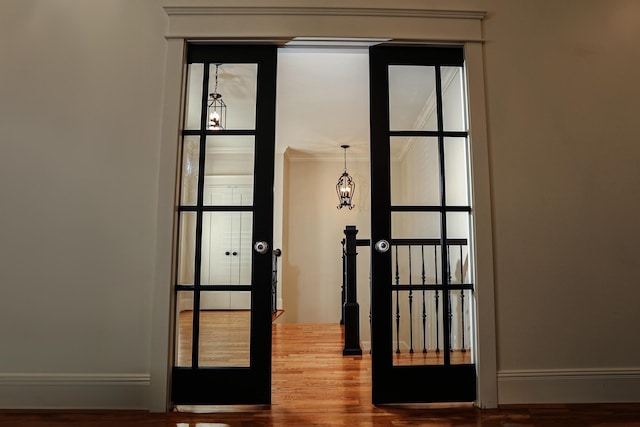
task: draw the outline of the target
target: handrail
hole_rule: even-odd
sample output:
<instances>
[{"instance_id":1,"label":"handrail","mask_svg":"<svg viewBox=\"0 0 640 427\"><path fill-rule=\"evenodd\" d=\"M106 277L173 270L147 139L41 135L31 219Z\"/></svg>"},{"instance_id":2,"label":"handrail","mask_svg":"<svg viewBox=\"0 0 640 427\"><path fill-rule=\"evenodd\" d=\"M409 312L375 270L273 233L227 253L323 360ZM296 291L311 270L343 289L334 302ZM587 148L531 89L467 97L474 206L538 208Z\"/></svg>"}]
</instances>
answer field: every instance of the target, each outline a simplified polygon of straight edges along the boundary
<instances>
[{"instance_id":1,"label":"handrail","mask_svg":"<svg viewBox=\"0 0 640 427\"><path fill-rule=\"evenodd\" d=\"M441 239L430 238L426 239L414 238L410 239L406 238L400 239L391 239L390 242L391 245L407 246L410 245L417 245L434 246L439 245L442 243ZM464 238L460 238L456 239L446 239L447 244L455 246L460 245L468 245L468 240ZM371 246L371 239L356 239L356 246Z\"/></svg>"}]
</instances>

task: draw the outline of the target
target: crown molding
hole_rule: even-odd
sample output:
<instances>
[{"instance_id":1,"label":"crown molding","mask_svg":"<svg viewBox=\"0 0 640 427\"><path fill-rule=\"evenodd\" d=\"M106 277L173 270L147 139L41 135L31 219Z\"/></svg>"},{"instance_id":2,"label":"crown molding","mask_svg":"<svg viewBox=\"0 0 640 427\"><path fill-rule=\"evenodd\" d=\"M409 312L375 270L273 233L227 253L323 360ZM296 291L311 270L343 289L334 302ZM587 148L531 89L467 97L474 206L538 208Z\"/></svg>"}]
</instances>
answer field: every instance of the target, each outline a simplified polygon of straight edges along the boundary
<instances>
[{"instance_id":1,"label":"crown molding","mask_svg":"<svg viewBox=\"0 0 640 427\"><path fill-rule=\"evenodd\" d=\"M345 157L338 155L333 155L324 153L320 154L295 150L287 150L285 153L285 157L288 161L295 162L343 162ZM350 154L348 158L348 162L369 162L369 156L363 155L352 155Z\"/></svg>"},{"instance_id":2,"label":"crown molding","mask_svg":"<svg viewBox=\"0 0 640 427\"><path fill-rule=\"evenodd\" d=\"M243 7L215 6L165 6L164 9L169 16L180 15L304 15L327 16L365 16L427 18L466 19L483 20L487 13L483 11L448 10L388 8L324 7L305 7L301 6L295 7L255 7L247 6Z\"/></svg>"}]
</instances>

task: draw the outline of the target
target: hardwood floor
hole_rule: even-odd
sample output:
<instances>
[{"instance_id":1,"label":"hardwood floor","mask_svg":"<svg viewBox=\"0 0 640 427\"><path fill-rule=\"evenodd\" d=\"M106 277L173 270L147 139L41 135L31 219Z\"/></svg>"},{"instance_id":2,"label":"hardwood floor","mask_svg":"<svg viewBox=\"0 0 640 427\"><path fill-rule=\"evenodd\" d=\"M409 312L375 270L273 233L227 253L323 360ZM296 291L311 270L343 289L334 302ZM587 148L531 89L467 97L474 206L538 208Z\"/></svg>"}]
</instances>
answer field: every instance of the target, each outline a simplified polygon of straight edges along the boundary
<instances>
[{"instance_id":1,"label":"hardwood floor","mask_svg":"<svg viewBox=\"0 0 640 427\"><path fill-rule=\"evenodd\" d=\"M247 310L207 310L200 312L199 347L199 354L198 361L200 366L221 366L248 367L250 362L250 326L251 312ZM177 366L191 366L192 350L193 311L189 310L180 313L178 319L178 337Z\"/></svg>"},{"instance_id":2,"label":"hardwood floor","mask_svg":"<svg viewBox=\"0 0 640 427\"><path fill-rule=\"evenodd\" d=\"M394 354L393 359L393 366L399 366L424 365L444 365L444 351L437 352L433 351L428 351L426 354L419 350L412 353L405 351L399 354ZM450 364L467 364L471 363L471 351L467 351L463 352L459 350L450 351Z\"/></svg>"},{"instance_id":3,"label":"hardwood floor","mask_svg":"<svg viewBox=\"0 0 640 427\"><path fill-rule=\"evenodd\" d=\"M200 312L200 347L199 366L231 366L238 367L249 366L250 349L249 345L250 337L250 311L240 310L205 310ZM190 309L180 313L178 319L178 336L177 366L191 366L191 356L193 313ZM425 365L444 365L444 351L437 352L433 350L423 353L420 349L411 354L407 349L393 355L393 362L395 366ZM471 351L464 352L457 350L450 353L450 360L452 364L466 364L471 363ZM328 337L342 343L342 337ZM274 320L282 313L274 314ZM278 354L274 349L274 357ZM291 325L292 330L296 329Z\"/></svg>"},{"instance_id":4,"label":"hardwood floor","mask_svg":"<svg viewBox=\"0 0 640 427\"><path fill-rule=\"evenodd\" d=\"M596 426L602 427L623 426L640 427L640 404L558 405L519 407L513 406L492 410L480 410L469 405L446 406L442 405L371 406L370 375L370 355L342 357L342 331L338 325L275 324L273 330L273 382L272 405L261 407L202 407L181 409L198 409L201 413L175 412L164 414L150 414L143 411L22 411L0 410L0 426L93 426L97 427L116 426L121 427L140 426L207 427L242 426L483 426Z\"/></svg>"}]
</instances>

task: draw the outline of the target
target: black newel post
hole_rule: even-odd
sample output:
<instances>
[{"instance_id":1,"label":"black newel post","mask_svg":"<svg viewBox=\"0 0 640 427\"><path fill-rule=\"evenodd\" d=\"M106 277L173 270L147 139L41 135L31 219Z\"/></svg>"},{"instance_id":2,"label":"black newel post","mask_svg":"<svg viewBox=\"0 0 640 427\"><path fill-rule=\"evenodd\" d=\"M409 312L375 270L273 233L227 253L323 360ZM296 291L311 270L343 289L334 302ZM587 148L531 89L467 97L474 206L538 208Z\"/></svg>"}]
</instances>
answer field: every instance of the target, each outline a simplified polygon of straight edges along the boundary
<instances>
[{"instance_id":1,"label":"black newel post","mask_svg":"<svg viewBox=\"0 0 640 427\"><path fill-rule=\"evenodd\" d=\"M362 355L362 350L360 346L359 323L359 305L357 301L356 261L356 236L358 232L355 226L347 226L344 232L346 243L345 257L346 275L346 301L343 308L344 322L344 344L343 355Z\"/></svg>"}]
</instances>

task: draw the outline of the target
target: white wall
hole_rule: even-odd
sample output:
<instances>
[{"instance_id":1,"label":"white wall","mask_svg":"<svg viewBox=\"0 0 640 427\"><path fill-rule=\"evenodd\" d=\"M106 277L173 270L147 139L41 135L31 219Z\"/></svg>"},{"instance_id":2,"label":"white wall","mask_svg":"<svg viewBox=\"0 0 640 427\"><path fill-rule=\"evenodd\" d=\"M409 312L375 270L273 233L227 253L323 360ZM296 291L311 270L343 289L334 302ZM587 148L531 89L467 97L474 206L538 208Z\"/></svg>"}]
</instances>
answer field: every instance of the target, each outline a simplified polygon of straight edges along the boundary
<instances>
[{"instance_id":1,"label":"white wall","mask_svg":"<svg viewBox=\"0 0 640 427\"><path fill-rule=\"evenodd\" d=\"M166 19L155 1L26 1L4 1L0 7L0 174L2 203L0 237L0 301L2 349L0 359L0 406L82 406L87 402L103 402L107 406L145 407L149 378L151 301L158 171L157 165L165 48L163 35ZM80 401L71 400L55 388L65 381L75 383L82 396ZM25 384L50 386L42 396L29 387L13 387L9 384ZM111 383L120 385L95 396L93 386Z\"/></svg>"},{"instance_id":2,"label":"white wall","mask_svg":"<svg viewBox=\"0 0 640 427\"><path fill-rule=\"evenodd\" d=\"M493 189L499 370L504 374L499 384L500 400L506 402L528 399L526 387L534 388L529 374L543 382L568 369L583 381L570 396L564 386L568 381L548 381L547 400L575 401L592 392L602 401L620 394L605 382L619 377L612 367L624 370L623 389L639 377L640 339L634 327L640 320L636 265L638 232L637 219L638 200L633 191L640 183L637 160L640 154L636 116L640 108L639 57L630 53L640 48L640 2L622 0L581 2L523 1L488 2L490 13L485 24L486 86L487 92ZM638 392L630 392L625 399L639 399Z\"/></svg>"},{"instance_id":3,"label":"white wall","mask_svg":"<svg viewBox=\"0 0 640 427\"><path fill-rule=\"evenodd\" d=\"M0 300L2 351L0 358L0 407L148 407L145 398L149 384L151 317L159 147L161 120L166 18L158 1L5 0L0 7L0 223ZM638 400L640 341L635 325L640 323L638 275L637 222L640 146L637 142L637 113L640 109L640 56L639 3L633 0L457 0L420 2L421 6L488 10L483 27L493 212L499 388L499 402ZM307 218L290 218L302 227L314 227Z\"/></svg>"},{"instance_id":4,"label":"white wall","mask_svg":"<svg viewBox=\"0 0 640 427\"><path fill-rule=\"evenodd\" d=\"M282 279L284 310L282 321L298 323L338 323L341 315L341 299L340 288L342 281L341 241L344 237L344 230L347 225L356 225L359 230L358 238L369 238L369 166L367 161L348 160L348 169L356 184L353 210L337 209L338 201L335 185L344 168L343 161L319 161L311 159L288 159L289 175L285 192L288 196L288 215L287 237L283 243L282 269L283 275ZM360 270L360 283L367 284L368 270ZM360 302L368 311L367 294L361 291L359 295L366 299Z\"/></svg>"}]
</instances>

